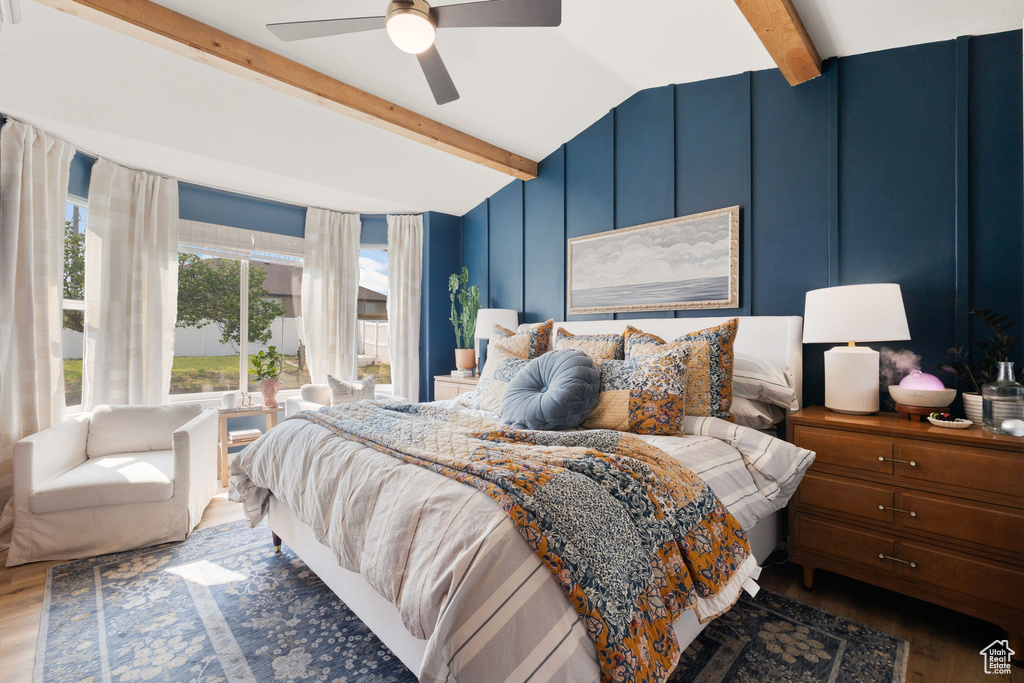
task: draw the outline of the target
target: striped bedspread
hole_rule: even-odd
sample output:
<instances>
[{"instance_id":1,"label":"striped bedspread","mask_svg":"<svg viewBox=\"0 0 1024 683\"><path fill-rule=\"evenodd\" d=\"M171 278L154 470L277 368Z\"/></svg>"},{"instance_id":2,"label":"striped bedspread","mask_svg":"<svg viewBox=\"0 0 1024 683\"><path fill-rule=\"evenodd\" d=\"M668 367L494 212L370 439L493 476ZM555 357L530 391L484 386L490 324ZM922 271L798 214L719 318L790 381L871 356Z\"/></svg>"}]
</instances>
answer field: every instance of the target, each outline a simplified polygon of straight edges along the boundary
<instances>
[{"instance_id":1,"label":"striped bedspread","mask_svg":"<svg viewBox=\"0 0 1024 683\"><path fill-rule=\"evenodd\" d=\"M334 550L342 567L358 572L379 592L398 606L407 630L429 642L420 680L586 680L631 678L646 662L618 661L616 667L600 667L592 636L594 623L579 615L558 582L504 512L483 491L368 447L370 439L340 438L329 427L302 420L289 420L243 451L232 463L232 497L243 501L251 525L263 518L271 491L311 528L321 542ZM732 452L732 460L785 461L784 453L757 454L762 434L723 423L726 429L743 430L722 435L734 444L707 436L689 437L706 445L683 449L690 455L723 447ZM754 565L749 557L705 604L692 604L705 619L731 605ZM755 492L742 498L783 497L786 486L769 473L756 482L748 475ZM462 429L482 432L495 428L493 423L464 416L457 419ZM800 452L789 453L790 468L802 459ZM649 646L648 653L672 647L663 642ZM774 440L770 452L793 446ZM736 446L743 446L750 454L738 459ZM358 427L351 423L341 430L352 434Z\"/></svg>"}]
</instances>

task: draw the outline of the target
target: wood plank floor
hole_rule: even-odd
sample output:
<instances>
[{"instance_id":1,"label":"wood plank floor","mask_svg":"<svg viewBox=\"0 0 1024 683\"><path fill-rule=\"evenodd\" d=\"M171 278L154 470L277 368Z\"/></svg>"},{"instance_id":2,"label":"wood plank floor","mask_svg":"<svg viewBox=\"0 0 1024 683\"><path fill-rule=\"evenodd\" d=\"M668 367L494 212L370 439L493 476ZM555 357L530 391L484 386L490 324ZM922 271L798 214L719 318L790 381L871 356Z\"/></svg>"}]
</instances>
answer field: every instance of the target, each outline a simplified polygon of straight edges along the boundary
<instances>
[{"instance_id":1,"label":"wood plank floor","mask_svg":"<svg viewBox=\"0 0 1024 683\"><path fill-rule=\"evenodd\" d=\"M758 582L764 587L804 603L908 640L910 649L907 680L913 683L960 683L976 681L1024 683L1024 669L1014 668L1012 676L985 676L978 651L993 640L1005 637L999 629L988 623L882 589L822 571L818 572L813 593L805 591L801 584L799 567L787 563L767 567ZM31 680L47 569L52 563L36 563L8 569L2 566L6 561L6 552L0 552L0 682L17 683ZM226 494L221 492L205 511L200 527L242 519L241 506L226 501Z\"/></svg>"}]
</instances>

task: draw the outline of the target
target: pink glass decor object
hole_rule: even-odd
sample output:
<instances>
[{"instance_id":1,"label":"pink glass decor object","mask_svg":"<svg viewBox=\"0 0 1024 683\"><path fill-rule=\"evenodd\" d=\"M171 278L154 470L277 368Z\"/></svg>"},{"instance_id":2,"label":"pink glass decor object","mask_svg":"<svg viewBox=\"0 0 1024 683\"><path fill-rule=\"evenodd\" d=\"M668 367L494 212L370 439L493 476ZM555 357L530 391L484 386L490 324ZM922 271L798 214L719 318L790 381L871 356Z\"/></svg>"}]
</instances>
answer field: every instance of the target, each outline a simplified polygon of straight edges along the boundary
<instances>
[{"instance_id":1,"label":"pink glass decor object","mask_svg":"<svg viewBox=\"0 0 1024 683\"><path fill-rule=\"evenodd\" d=\"M945 387L941 380L937 377L919 370L915 370L910 373L900 381L899 386L906 389L928 391L944 391Z\"/></svg>"}]
</instances>

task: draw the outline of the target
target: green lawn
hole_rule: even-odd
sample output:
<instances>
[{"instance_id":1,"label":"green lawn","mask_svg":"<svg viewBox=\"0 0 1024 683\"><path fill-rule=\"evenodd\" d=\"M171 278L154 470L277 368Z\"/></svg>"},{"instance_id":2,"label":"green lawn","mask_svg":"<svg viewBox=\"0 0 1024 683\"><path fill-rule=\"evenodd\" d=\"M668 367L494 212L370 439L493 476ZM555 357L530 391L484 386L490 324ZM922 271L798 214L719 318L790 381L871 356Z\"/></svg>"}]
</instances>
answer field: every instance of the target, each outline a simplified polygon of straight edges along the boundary
<instances>
[{"instance_id":1,"label":"green lawn","mask_svg":"<svg viewBox=\"0 0 1024 683\"><path fill-rule=\"evenodd\" d=\"M237 390L239 381L239 364L237 356L215 356L211 357L177 357L173 361L170 394L176 394L227 391ZM68 406L81 404L82 379L82 360L64 360L66 402ZM298 370L297 356L285 356L285 368L281 376L282 390L297 389L310 381L308 369ZM358 369L360 379L375 374L377 384L391 384L390 365L372 365ZM250 387L252 391L259 391L252 381Z\"/></svg>"}]
</instances>

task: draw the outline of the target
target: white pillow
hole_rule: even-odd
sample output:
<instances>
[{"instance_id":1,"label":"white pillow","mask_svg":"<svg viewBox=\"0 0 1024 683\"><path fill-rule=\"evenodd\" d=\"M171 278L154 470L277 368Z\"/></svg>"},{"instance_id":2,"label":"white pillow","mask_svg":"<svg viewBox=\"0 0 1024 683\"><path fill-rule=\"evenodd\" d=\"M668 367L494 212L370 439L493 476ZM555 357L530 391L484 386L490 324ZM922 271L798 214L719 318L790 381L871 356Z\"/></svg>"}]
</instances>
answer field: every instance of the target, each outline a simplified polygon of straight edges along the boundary
<instances>
[{"instance_id":1,"label":"white pillow","mask_svg":"<svg viewBox=\"0 0 1024 683\"><path fill-rule=\"evenodd\" d=\"M736 353L733 374L733 398L742 398L772 404L790 412L800 409L796 395L792 373L787 369L780 368L767 361L743 354Z\"/></svg>"},{"instance_id":2,"label":"white pillow","mask_svg":"<svg viewBox=\"0 0 1024 683\"><path fill-rule=\"evenodd\" d=\"M357 402L361 400L373 400L375 396L375 376L371 376L359 381L342 381L328 375L328 382L331 393L331 407Z\"/></svg>"},{"instance_id":3,"label":"white pillow","mask_svg":"<svg viewBox=\"0 0 1024 683\"><path fill-rule=\"evenodd\" d=\"M760 430L772 428L784 419L786 414L784 410L777 406L741 397L734 397L731 408L735 423L742 426Z\"/></svg>"},{"instance_id":4,"label":"white pillow","mask_svg":"<svg viewBox=\"0 0 1024 683\"><path fill-rule=\"evenodd\" d=\"M174 432L188 422L202 413L202 406L198 403L175 403L167 406L97 406L90 418L86 455L91 458L120 453L168 450L172 449Z\"/></svg>"}]
</instances>

